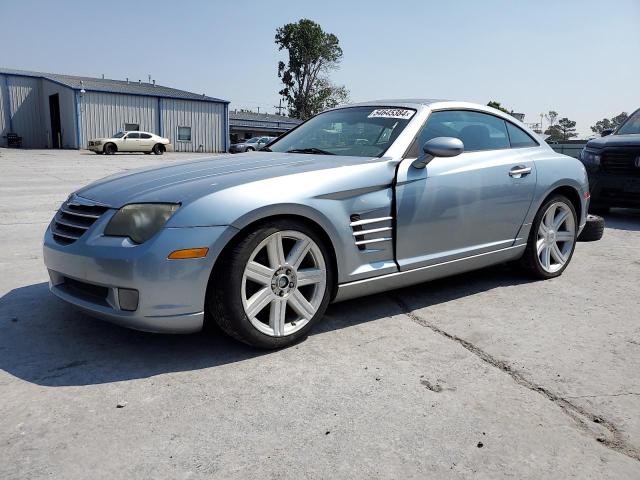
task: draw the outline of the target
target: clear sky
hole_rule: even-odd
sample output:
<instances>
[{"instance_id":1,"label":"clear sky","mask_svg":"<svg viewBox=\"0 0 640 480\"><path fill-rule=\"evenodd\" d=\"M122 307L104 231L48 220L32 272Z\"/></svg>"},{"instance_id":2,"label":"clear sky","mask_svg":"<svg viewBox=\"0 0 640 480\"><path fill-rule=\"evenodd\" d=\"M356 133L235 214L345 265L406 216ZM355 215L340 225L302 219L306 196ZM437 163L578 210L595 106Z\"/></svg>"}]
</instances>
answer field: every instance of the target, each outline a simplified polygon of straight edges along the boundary
<instances>
[{"instance_id":1,"label":"clear sky","mask_svg":"<svg viewBox=\"0 0 640 480\"><path fill-rule=\"evenodd\" d=\"M525 122L539 121L539 114L552 109L578 122L578 132L587 136L594 121L640 107L640 0L570 0L348 1L178 1L63 1L0 0L0 63L1 67L121 79L146 80L149 74L161 84L231 100L231 107L273 112L278 99L277 61L285 58L273 42L276 27L308 17L339 37L344 53L341 69L331 75L334 81L348 86L352 102L379 98L422 97L458 99L484 103L494 99L517 112L525 112Z\"/></svg>"}]
</instances>

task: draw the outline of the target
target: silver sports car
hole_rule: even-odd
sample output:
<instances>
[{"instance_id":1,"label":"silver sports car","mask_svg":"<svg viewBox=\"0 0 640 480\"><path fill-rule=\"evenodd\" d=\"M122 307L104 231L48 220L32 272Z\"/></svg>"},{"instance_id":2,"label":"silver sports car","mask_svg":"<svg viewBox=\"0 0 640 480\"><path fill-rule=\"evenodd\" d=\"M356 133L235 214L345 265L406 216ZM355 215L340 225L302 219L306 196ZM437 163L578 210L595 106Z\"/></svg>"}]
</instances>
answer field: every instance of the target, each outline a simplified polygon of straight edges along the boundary
<instances>
[{"instance_id":1,"label":"silver sports car","mask_svg":"<svg viewBox=\"0 0 640 480\"><path fill-rule=\"evenodd\" d=\"M202 329L206 314L231 336L256 347L273 348L289 345L308 334L330 303L379 292L508 261L517 261L534 276L542 279L559 276L570 262L579 233L585 224L589 195L586 172L579 160L558 154L515 118L489 107L461 102L430 100L384 100L325 111L297 127L258 153L227 156L131 171L102 179L72 194L54 217L44 237L44 256L53 293L93 315L136 329L160 332L192 332Z\"/></svg>"}]
</instances>

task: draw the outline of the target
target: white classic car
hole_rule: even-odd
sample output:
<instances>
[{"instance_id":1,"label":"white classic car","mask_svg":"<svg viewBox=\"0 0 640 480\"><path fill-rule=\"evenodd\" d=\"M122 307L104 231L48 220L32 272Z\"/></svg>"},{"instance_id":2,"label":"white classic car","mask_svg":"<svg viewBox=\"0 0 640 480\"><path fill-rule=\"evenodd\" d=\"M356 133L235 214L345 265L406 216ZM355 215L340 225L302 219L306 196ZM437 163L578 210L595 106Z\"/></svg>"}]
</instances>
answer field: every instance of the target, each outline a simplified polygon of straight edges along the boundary
<instances>
[{"instance_id":1,"label":"white classic car","mask_svg":"<svg viewBox=\"0 0 640 480\"><path fill-rule=\"evenodd\" d=\"M161 155L166 151L172 151L172 146L170 140L148 132L136 131L127 131L123 132L119 132L109 138L103 138L93 139L88 142L88 149L98 154L105 154L110 155L119 152L143 152L147 154L153 153L157 155Z\"/></svg>"}]
</instances>

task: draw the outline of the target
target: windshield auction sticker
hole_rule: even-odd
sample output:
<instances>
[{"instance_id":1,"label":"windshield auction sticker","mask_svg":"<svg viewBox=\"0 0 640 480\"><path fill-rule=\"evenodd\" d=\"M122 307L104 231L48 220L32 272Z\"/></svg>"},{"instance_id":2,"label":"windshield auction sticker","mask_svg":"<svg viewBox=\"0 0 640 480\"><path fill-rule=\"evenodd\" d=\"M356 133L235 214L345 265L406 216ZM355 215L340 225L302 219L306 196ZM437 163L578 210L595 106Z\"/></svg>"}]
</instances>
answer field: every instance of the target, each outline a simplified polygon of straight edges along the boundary
<instances>
[{"instance_id":1,"label":"windshield auction sticker","mask_svg":"<svg viewBox=\"0 0 640 480\"><path fill-rule=\"evenodd\" d=\"M371 112L368 116L368 118L389 118L406 119L410 119L414 115L415 111L410 109L396 108L386 108L382 109L376 109Z\"/></svg>"}]
</instances>

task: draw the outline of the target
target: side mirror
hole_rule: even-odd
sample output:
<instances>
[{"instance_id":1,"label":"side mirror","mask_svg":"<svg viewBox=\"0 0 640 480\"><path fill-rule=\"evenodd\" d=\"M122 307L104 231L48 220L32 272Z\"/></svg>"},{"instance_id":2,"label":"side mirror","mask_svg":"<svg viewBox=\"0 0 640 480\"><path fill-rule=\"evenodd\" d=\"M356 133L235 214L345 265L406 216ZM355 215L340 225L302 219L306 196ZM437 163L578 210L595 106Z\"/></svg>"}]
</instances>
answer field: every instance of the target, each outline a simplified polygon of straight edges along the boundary
<instances>
[{"instance_id":1,"label":"side mirror","mask_svg":"<svg viewBox=\"0 0 640 480\"><path fill-rule=\"evenodd\" d=\"M412 164L415 168L424 168L434 157L453 157L461 154L464 150L464 144L459 138L451 137L436 137L426 142L423 146L423 154L418 157Z\"/></svg>"},{"instance_id":2,"label":"side mirror","mask_svg":"<svg viewBox=\"0 0 640 480\"><path fill-rule=\"evenodd\" d=\"M601 133L601 137L604 137L612 134L614 130L615 129L603 129Z\"/></svg>"}]
</instances>

